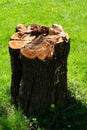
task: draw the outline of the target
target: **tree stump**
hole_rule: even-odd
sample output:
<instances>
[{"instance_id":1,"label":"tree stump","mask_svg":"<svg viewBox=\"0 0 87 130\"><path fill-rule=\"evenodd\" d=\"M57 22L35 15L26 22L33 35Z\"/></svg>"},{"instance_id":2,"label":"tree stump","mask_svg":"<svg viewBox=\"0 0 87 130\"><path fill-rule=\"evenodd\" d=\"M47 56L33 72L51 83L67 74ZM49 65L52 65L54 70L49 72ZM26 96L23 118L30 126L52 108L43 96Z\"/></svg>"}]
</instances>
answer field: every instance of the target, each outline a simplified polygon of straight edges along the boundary
<instances>
[{"instance_id":1,"label":"tree stump","mask_svg":"<svg viewBox=\"0 0 87 130\"><path fill-rule=\"evenodd\" d=\"M20 106L25 114L27 115L30 113L35 113L41 110L49 108L51 104L55 104L56 105L58 101L64 107L66 106L67 102L67 58L69 53L70 45L70 40L68 34L64 32L62 26L56 24L52 25L52 29L44 26L33 24L34 25L25 26L21 24L18 24L16 28L16 33L12 35L11 39L9 43L9 49L11 60L12 77L11 80L11 99L12 103L16 105L17 107Z\"/></svg>"}]
</instances>

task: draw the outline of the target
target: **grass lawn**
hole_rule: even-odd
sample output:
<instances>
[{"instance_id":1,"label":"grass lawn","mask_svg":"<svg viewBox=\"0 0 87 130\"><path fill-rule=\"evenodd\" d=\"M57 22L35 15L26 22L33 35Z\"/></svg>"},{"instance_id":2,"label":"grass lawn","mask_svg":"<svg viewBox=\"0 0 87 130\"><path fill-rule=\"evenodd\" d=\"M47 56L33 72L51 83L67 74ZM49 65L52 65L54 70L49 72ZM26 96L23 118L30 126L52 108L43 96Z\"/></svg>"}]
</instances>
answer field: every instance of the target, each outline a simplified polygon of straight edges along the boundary
<instances>
[{"instance_id":1,"label":"grass lawn","mask_svg":"<svg viewBox=\"0 0 87 130\"><path fill-rule=\"evenodd\" d=\"M86 3L87 5L87 0L59 0L61 1L55 0L1 0L0 3L0 130L29 130L29 128L32 124L33 122L38 128L38 130L87 130L87 34L86 36L87 30L87 10ZM17 24L21 24L19 23L26 25L32 24L34 23L44 25L50 27L55 23L60 24L64 27L64 29L69 35L71 39L71 46L70 53L68 59L68 89L69 93L68 93L71 103L70 101L70 106L65 111L61 111L56 108L55 109L51 109L48 118L46 117L47 113L46 111L42 113L37 117L31 117L28 119L24 116L20 110L16 111L14 107L10 105L10 83L11 78L10 61L8 49L8 42L10 38L11 35L15 32L15 28Z\"/></svg>"}]
</instances>

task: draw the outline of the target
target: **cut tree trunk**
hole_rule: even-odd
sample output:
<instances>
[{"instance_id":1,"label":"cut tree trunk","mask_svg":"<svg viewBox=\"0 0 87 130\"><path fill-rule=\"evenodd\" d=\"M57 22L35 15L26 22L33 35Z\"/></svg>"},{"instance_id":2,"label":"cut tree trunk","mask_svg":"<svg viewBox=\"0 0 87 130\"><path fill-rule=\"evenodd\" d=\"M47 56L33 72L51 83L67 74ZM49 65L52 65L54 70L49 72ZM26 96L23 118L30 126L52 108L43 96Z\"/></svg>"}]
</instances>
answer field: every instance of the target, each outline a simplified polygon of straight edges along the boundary
<instances>
[{"instance_id":1,"label":"cut tree trunk","mask_svg":"<svg viewBox=\"0 0 87 130\"><path fill-rule=\"evenodd\" d=\"M21 24L16 26L16 34L12 35L11 39L9 43L9 49L11 60L12 71L11 90L12 103L16 105L17 107L20 106L25 114L27 115L30 113L35 113L41 110L49 108L51 104L55 104L55 106L58 102L64 107L65 107L67 103L67 60L70 47L70 40L68 34L64 32L63 28L59 25L54 24L53 26L52 24L52 28L49 28L44 26L33 24L35 25L25 26Z\"/></svg>"}]
</instances>

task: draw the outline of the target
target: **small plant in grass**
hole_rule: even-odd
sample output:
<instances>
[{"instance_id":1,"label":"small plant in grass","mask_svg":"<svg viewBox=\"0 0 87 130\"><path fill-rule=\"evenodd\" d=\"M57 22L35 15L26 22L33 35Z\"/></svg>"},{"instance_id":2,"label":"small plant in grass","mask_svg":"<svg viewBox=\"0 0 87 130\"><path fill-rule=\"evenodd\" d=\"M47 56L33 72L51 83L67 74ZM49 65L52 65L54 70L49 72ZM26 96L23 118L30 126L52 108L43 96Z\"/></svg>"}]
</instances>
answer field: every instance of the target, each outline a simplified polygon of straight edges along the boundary
<instances>
[{"instance_id":1,"label":"small plant in grass","mask_svg":"<svg viewBox=\"0 0 87 130\"><path fill-rule=\"evenodd\" d=\"M13 105L11 108L11 106L7 108L6 107L6 112L3 113L4 110L2 110L0 118L0 127L1 129L0 130L27 130L28 128L28 124L29 120L24 116L20 110L17 111L14 107Z\"/></svg>"},{"instance_id":2,"label":"small plant in grass","mask_svg":"<svg viewBox=\"0 0 87 130\"><path fill-rule=\"evenodd\" d=\"M59 105L55 107L53 106L51 106L50 109L41 111L40 110L39 115L38 113L36 117L38 126L45 129L46 130L56 130L61 129L59 130L64 129L68 129L69 123L65 115L63 109L62 111L61 107L59 107Z\"/></svg>"}]
</instances>

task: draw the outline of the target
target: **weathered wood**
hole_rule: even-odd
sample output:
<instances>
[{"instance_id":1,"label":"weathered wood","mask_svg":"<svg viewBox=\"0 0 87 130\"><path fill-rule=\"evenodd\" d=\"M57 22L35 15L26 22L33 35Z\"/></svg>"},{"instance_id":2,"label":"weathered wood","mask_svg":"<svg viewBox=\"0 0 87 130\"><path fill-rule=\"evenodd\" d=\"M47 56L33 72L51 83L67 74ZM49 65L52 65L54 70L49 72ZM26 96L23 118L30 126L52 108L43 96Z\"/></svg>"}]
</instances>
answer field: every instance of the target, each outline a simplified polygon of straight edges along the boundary
<instances>
[{"instance_id":1,"label":"weathered wood","mask_svg":"<svg viewBox=\"0 0 87 130\"><path fill-rule=\"evenodd\" d=\"M34 25L25 26L21 24L16 26L16 32L13 36L12 34L11 40L9 43L9 47L11 59L12 69L12 78L11 93L14 100L16 100L16 96L17 98L17 103L13 102L15 104L19 104L25 114L27 115L30 113L34 113L42 109L44 109L49 108L51 104L57 104L57 102L60 102L64 108L66 106L67 100L67 59L70 47L70 40L68 34L64 32L62 26L56 24L52 25L52 29L44 26L33 24ZM17 50L19 52L16 54ZM14 53L15 55L12 54Z\"/></svg>"},{"instance_id":2,"label":"weathered wood","mask_svg":"<svg viewBox=\"0 0 87 130\"><path fill-rule=\"evenodd\" d=\"M21 67L20 54L20 50L19 49L13 50L13 49L9 47L9 50L11 62L11 67L12 71L11 80L11 103L16 105L18 108L18 99L19 93L20 83L21 77L22 73L21 75L22 72Z\"/></svg>"},{"instance_id":3,"label":"weathered wood","mask_svg":"<svg viewBox=\"0 0 87 130\"><path fill-rule=\"evenodd\" d=\"M32 40L36 37L34 36L26 36L26 34L20 32L20 33L18 32L11 36L11 39L9 43L9 50L11 62L11 68L12 72L11 79L11 103L15 104L18 108L19 91L20 85L22 73L22 66L20 56L20 50L23 46L24 48L24 45L31 42L31 40Z\"/></svg>"}]
</instances>

